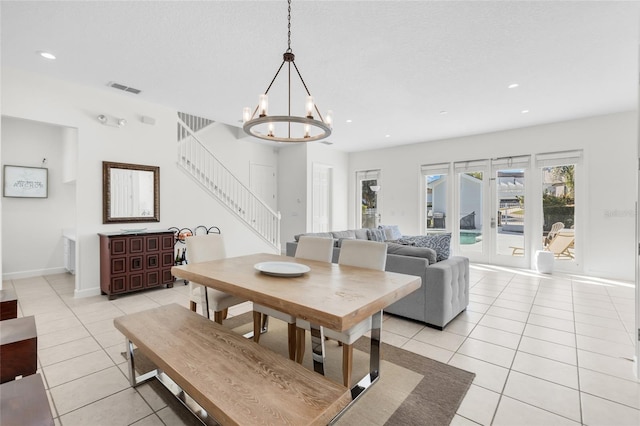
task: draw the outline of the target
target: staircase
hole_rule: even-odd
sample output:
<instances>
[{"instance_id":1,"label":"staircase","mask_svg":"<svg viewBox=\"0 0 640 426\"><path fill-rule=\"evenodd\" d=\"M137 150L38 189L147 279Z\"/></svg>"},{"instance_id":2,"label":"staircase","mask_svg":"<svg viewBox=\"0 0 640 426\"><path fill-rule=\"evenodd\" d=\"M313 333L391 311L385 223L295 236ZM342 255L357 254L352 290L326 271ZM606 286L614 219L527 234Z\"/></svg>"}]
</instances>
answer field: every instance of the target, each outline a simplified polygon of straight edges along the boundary
<instances>
[{"instance_id":1,"label":"staircase","mask_svg":"<svg viewBox=\"0 0 640 426\"><path fill-rule=\"evenodd\" d=\"M196 136L196 132L213 123L214 121L178 112L178 165L210 194L219 201L241 221L266 242L273 246L276 251L280 253L280 212L275 212L260 199L247 187L238 180L202 143Z\"/></svg>"}]
</instances>

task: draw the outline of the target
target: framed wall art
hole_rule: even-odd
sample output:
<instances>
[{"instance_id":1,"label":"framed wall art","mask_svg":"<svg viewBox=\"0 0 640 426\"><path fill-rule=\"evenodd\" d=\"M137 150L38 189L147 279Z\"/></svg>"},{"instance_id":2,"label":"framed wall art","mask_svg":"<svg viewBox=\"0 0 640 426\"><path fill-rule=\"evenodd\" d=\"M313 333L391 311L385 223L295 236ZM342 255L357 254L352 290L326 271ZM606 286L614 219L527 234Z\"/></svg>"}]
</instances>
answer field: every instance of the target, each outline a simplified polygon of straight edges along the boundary
<instances>
[{"instance_id":1,"label":"framed wall art","mask_svg":"<svg viewBox=\"0 0 640 426\"><path fill-rule=\"evenodd\" d=\"M45 168L4 165L4 174L3 197L30 198L48 198L48 169Z\"/></svg>"}]
</instances>

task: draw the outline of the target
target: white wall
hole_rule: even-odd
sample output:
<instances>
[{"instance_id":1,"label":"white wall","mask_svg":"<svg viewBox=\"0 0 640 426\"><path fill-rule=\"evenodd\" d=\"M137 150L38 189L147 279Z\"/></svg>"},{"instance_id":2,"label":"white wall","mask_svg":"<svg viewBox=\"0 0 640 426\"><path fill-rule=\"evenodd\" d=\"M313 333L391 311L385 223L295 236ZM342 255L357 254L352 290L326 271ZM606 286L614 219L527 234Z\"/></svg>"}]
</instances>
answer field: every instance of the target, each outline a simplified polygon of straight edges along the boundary
<instances>
[{"instance_id":1,"label":"white wall","mask_svg":"<svg viewBox=\"0 0 640 426\"><path fill-rule=\"evenodd\" d=\"M348 193L348 154L330 147L323 144L312 143L310 144L295 144L281 147L279 151L278 176L278 197L279 209L282 215L281 230L281 240L284 251L287 241L293 241L294 235L312 231L312 204L313 164L317 163L332 167L332 230L346 229L348 225L347 215Z\"/></svg>"},{"instance_id":2,"label":"white wall","mask_svg":"<svg viewBox=\"0 0 640 426\"><path fill-rule=\"evenodd\" d=\"M307 203L310 208L312 200L313 163L323 164L332 167L332 216L331 221L333 230L337 231L347 229L348 225L347 207L348 201L348 154L325 145L324 144L308 144L307 157L307 182L308 188ZM312 212L309 211L307 217L307 231L312 229Z\"/></svg>"},{"instance_id":3,"label":"white wall","mask_svg":"<svg viewBox=\"0 0 640 426\"><path fill-rule=\"evenodd\" d=\"M45 166L48 170L48 198L14 198L4 197L2 205L2 243L3 249L2 270L6 277L47 274L64 272L63 263L63 248L62 229L75 226L75 183L63 183L64 169L64 149L67 132L65 128L19 119L2 117L2 164L33 167L41 167L43 158L47 159Z\"/></svg>"},{"instance_id":4,"label":"white wall","mask_svg":"<svg viewBox=\"0 0 640 426\"><path fill-rule=\"evenodd\" d=\"M636 195L633 190L636 181L637 141L637 111L609 115L480 135L410 145L388 149L351 153L349 164L349 200L353 200L355 191L354 171L366 169L381 169L384 180L384 198L382 216L387 224L398 224L404 234L417 234L420 230L420 165L521 155L577 149L584 149L585 180L577 185L586 185L584 229L584 272L599 276L631 280L634 276L635 245L633 236ZM355 222L355 204L349 201L349 222L352 227Z\"/></svg>"},{"instance_id":5,"label":"white wall","mask_svg":"<svg viewBox=\"0 0 640 426\"><path fill-rule=\"evenodd\" d=\"M219 225L224 235L229 256L273 250L250 230L236 220L231 213L210 197L184 173L176 165L176 110L163 106L142 101L133 94L121 93L110 88L96 89L3 67L2 72L2 115L29 119L78 129L78 145L76 193L77 268L76 296L90 295L99 293L99 249L97 232L116 231L125 226L117 224L102 225L102 161L111 161L160 166L160 188L161 222L135 225L159 230L173 226ZM231 133L215 141L225 146L224 151L229 157L249 158L251 150L243 143L239 143ZM99 113L126 119L129 123L123 128L101 125L96 118ZM140 119L143 115L155 118L156 125L143 124ZM249 162L248 158L244 163L247 171Z\"/></svg>"},{"instance_id":6,"label":"white wall","mask_svg":"<svg viewBox=\"0 0 640 426\"><path fill-rule=\"evenodd\" d=\"M307 228L307 214L312 214L307 208L308 191L307 172L307 146L301 143L279 148L278 169L278 205L282 216L281 225L281 240L282 250L286 249L286 241L292 241L294 235L305 232Z\"/></svg>"}]
</instances>

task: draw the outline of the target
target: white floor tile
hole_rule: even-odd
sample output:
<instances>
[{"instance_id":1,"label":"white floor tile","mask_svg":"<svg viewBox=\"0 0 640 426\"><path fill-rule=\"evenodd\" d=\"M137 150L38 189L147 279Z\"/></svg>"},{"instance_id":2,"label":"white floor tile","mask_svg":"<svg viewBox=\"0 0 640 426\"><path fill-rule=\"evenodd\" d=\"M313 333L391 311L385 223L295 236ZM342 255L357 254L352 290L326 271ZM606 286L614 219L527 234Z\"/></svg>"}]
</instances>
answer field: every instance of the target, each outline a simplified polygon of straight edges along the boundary
<instances>
[{"instance_id":1,"label":"white floor tile","mask_svg":"<svg viewBox=\"0 0 640 426\"><path fill-rule=\"evenodd\" d=\"M502 330L508 332L522 334L525 327L525 323L508 319L495 317L487 315L485 315L478 324L484 326Z\"/></svg>"},{"instance_id":2,"label":"white floor tile","mask_svg":"<svg viewBox=\"0 0 640 426\"><path fill-rule=\"evenodd\" d=\"M511 370L516 371L575 389L578 389L578 368L574 365L567 364L546 358L518 351L516 354Z\"/></svg>"},{"instance_id":3,"label":"white floor tile","mask_svg":"<svg viewBox=\"0 0 640 426\"><path fill-rule=\"evenodd\" d=\"M521 322L526 322L529 315L528 313L512 309L505 308L497 306L493 306L487 310L486 315L489 315Z\"/></svg>"},{"instance_id":4,"label":"white floor tile","mask_svg":"<svg viewBox=\"0 0 640 426\"><path fill-rule=\"evenodd\" d=\"M574 317L574 313L571 311L536 305L534 305L531 310L531 313L534 314L546 316L563 320L573 321Z\"/></svg>"},{"instance_id":5,"label":"white floor tile","mask_svg":"<svg viewBox=\"0 0 640 426\"><path fill-rule=\"evenodd\" d=\"M612 329L578 322L579 323L575 323L576 330L576 334L604 340L617 343L626 344L633 344L632 340L630 340L626 331Z\"/></svg>"},{"instance_id":6,"label":"white floor tile","mask_svg":"<svg viewBox=\"0 0 640 426\"><path fill-rule=\"evenodd\" d=\"M607 318L598 316L594 316L589 314L576 312L574 314L576 322L579 322L617 330L624 330L624 326L619 319Z\"/></svg>"},{"instance_id":7,"label":"white floor tile","mask_svg":"<svg viewBox=\"0 0 640 426\"><path fill-rule=\"evenodd\" d=\"M594 352L613 357L633 358L634 354L634 346L631 344L616 343L600 339L587 336L577 335L576 338L578 349Z\"/></svg>"},{"instance_id":8,"label":"white floor tile","mask_svg":"<svg viewBox=\"0 0 640 426\"><path fill-rule=\"evenodd\" d=\"M51 394L56 405L58 412L61 416L72 411L130 387L129 382L117 367L114 366L107 369L58 386L51 388Z\"/></svg>"},{"instance_id":9,"label":"white floor tile","mask_svg":"<svg viewBox=\"0 0 640 426\"><path fill-rule=\"evenodd\" d=\"M584 393L581 393L581 399L584 425L604 425L627 426L636 426L640 424L640 411L621 404Z\"/></svg>"},{"instance_id":10,"label":"white floor tile","mask_svg":"<svg viewBox=\"0 0 640 426\"><path fill-rule=\"evenodd\" d=\"M576 348L533 338L527 336L523 336L518 347L518 351L527 353L573 365L577 365Z\"/></svg>"},{"instance_id":11,"label":"white floor tile","mask_svg":"<svg viewBox=\"0 0 640 426\"><path fill-rule=\"evenodd\" d=\"M640 409L640 382L621 379L616 377L581 368L579 369L580 383L580 390L584 393L586 393L623 404L636 409Z\"/></svg>"},{"instance_id":12,"label":"white floor tile","mask_svg":"<svg viewBox=\"0 0 640 426\"><path fill-rule=\"evenodd\" d=\"M496 392L501 393L503 389L509 370L506 368L457 353L452 358L448 364L465 370L474 372L476 376L473 381L473 384L490 390Z\"/></svg>"},{"instance_id":13,"label":"white floor tile","mask_svg":"<svg viewBox=\"0 0 640 426\"><path fill-rule=\"evenodd\" d=\"M567 346L575 347L576 343L576 338L575 334L545 327L536 326L532 324L528 324L525 329L523 335L534 338L560 344Z\"/></svg>"},{"instance_id":14,"label":"white floor tile","mask_svg":"<svg viewBox=\"0 0 640 426\"><path fill-rule=\"evenodd\" d=\"M497 406L500 394L472 384L467 393L463 401L458 409L457 414L461 416L483 425L490 425Z\"/></svg>"},{"instance_id":15,"label":"white floor tile","mask_svg":"<svg viewBox=\"0 0 640 426\"><path fill-rule=\"evenodd\" d=\"M436 360L441 362L446 363L450 360L454 353L455 352L414 340L411 340L402 346L402 349L419 354L419 355Z\"/></svg>"},{"instance_id":16,"label":"white floor tile","mask_svg":"<svg viewBox=\"0 0 640 426\"><path fill-rule=\"evenodd\" d=\"M540 408L570 419L579 422L581 417L580 412L580 400L578 391L550 382L514 371L510 372L503 394L512 398Z\"/></svg>"},{"instance_id":17,"label":"white floor tile","mask_svg":"<svg viewBox=\"0 0 640 426\"><path fill-rule=\"evenodd\" d=\"M515 355L515 350L478 340L469 338L468 338L458 350L458 353L482 360L503 367L509 368Z\"/></svg>"},{"instance_id":18,"label":"white floor tile","mask_svg":"<svg viewBox=\"0 0 640 426\"><path fill-rule=\"evenodd\" d=\"M529 316L527 323L544 327L551 328L559 330L573 333L575 330L575 324L573 320L566 320L532 313Z\"/></svg>"},{"instance_id":19,"label":"white floor tile","mask_svg":"<svg viewBox=\"0 0 640 426\"><path fill-rule=\"evenodd\" d=\"M499 298L494 302L493 306L496 306L511 309L518 310L527 313L529 313L532 307L532 303L528 303L516 302L509 300Z\"/></svg>"},{"instance_id":20,"label":"white floor tile","mask_svg":"<svg viewBox=\"0 0 640 426\"><path fill-rule=\"evenodd\" d=\"M51 388L87 375L113 366L114 364L110 357L102 350L97 351L76 357L54 364L44 367L43 370L50 388Z\"/></svg>"},{"instance_id":21,"label":"white floor tile","mask_svg":"<svg viewBox=\"0 0 640 426\"><path fill-rule=\"evenodd\" d=\"M608 356L588 351L578 350L578 358L580 368L584 368L620 378L628 380L636 380L634 369L634 363L630 359Z\"/></svg>"},{"instance_id":22,"label":"white floor tile","mask_svg":"<svg viewBox=\"0 0 640 426\"><path fill-rule=\"evenodd\" d=\"M565 426L580 425L580 423L539 408L505 396L503 396L500 401L492 426L539 426L544 425Z\"/></svg>"},{"instance_id":23,"label":"white floor tile","mask_svg":"<svg viewBox=\"0 0 640 426\"><path fill-rule=\"evenodd\" d=\"M124 426L129 425L150 415L152 411L139 394L134 389L129 388L108 397L69 413L61 417L61 422L66 426L107 425L114 426ZM119 407L115 411L114 407Z\"/></svg>"},{"instance_id":24,"label":"white floor tile","mask_svg":"<svg viewBox=\"0 0 640 426\"><path fill-rule=\"evenodd\" d=\"M413 339L449 350L454 352L458 349L465 339L465 337L445 330L439 331L431 328L425 327L413 337Z\"/></svg>"},{"instance_id":25,"label":"white floor tile","mask_svg":"<svg viewBox=\"0 0 640 426\"><path fill-rule=\"evenodd\" d=\"M478 325L469 336L471 338L495 344L501 346L507 347L511 349L517 349L521 336L521 334L512 333L495 328L487 327L482 325Z\"/></svg>"}]
</instances>

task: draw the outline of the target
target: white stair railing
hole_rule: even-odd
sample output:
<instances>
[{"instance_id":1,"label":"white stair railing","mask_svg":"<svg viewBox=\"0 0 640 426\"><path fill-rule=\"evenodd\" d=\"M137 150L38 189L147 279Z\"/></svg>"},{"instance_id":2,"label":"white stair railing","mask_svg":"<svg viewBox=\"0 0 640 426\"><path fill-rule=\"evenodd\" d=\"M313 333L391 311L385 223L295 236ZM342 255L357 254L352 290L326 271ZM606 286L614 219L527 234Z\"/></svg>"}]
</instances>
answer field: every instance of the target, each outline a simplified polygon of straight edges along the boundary
<instances>
[{"instance_id":1,"label":"white stair railing","mask_svg":"<svg viewBox=\"0 0 640 426\"><path fill-rule=\"evenodd\" d=\"M185 171L208 192L216 198L265 241L272 245L279 253L280 249L280 212L275 212L234 176L201 142L179 115L178 120L178 165Z\"/></svg>"}]
</instances>

